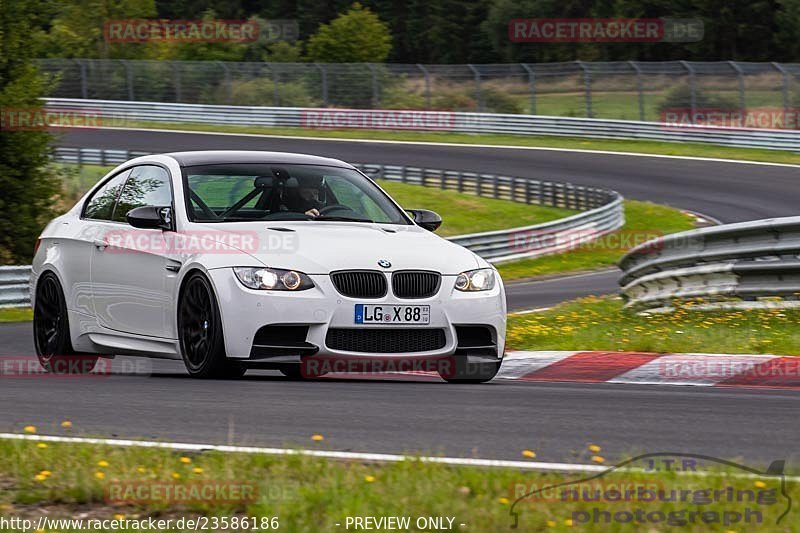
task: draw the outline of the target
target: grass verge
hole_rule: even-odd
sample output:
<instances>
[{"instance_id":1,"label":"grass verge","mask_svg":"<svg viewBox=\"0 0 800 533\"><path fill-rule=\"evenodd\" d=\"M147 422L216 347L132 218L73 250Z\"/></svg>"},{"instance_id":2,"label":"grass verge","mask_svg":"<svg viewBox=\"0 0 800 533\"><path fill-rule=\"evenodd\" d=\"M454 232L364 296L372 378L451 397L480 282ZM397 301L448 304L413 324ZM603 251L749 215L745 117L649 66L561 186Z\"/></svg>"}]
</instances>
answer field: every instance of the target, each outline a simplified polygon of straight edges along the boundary
<instances>
[{"instance_id":1,"label":"grass verge","mask_svg":"<svg viewBox=\"0 0 800 533\"><path fill-rule=\"evenodd\" d=\"M378 183L402 206L409 208L417 208L433 210L442 216L444 222L436 234L444 237L479 232L505 229L536 224L569 216L577 212L569 210L480 197L449 190L443 190L382 180Z\"/></svg>"},{"instance_id":2,"label":"grass verge","mask_svg":"<svg viewBox=\"0 0 800 533\"><path fill-rule=\"evenodd\" d=\"M530 136L503 134L467 134L436 132L398 132L375 130L322 130L284 127L282 128L251 126L195 124L133 121L124 125L130 128L169 129L175 130L272 135L292 137L296 136L326 138L385 140L420 142L436 142L466 144L507 145L531 147L577 149L667 155L714 158L794 164L800 164L800 155L789 151L728 147L702 143L674 143L659 141L631 140L609 140L554 136Z\"/></svg>"},{"instance_id":3,"label":"grass verge","mask_svg":"<svg viewBox=\"0 0 800 533\"><path fill-rule=\"evenodd\" d=\"M639 314L623 309L622 299L615 297L588 297L561 304L546 311L509 317L507 342L515 349L540 350L576 350L633 351L671 353L694 352L800 355L800 333L796 326L800 318L800 309L742 310L721 310L709 311L693 309L691 302L668 314Z\"/></svg>"},{"instance_id":4,"label":"grass verge","mask_svg":"<svg viewBox=\"0 0 800 533\"><path fill-rule=\"evenodd\" d=\"M564 253L529 259L525 259L498 265L498 269L504 281L508 281L551 274L591 270L614 265L629 248L646 241L664 235L694 228L696 222L692 216L673 208L647 202L627 200L625 204L626 223L622 229Z\"/></svg>"},{"instance_id":5,"label":"grass verge","mask_svg":"<svg viewBox=\"0 0 800 533\"><path fill-rule=\"evenodd\" d=\"M683 525L688 531L728 530L746 525L717 523L701 517L698 512L717 512L720 523L725 512L741 514L748 508L761 512L761 528L778 531L775 522L787 508L788 497L800 498L797 483L789 484L784 495L776 478L741 478L736 468L721 470L710 463L697 468L708 476L679 475L676 469L654 473L618 473L568 486L583 492L625 487L670 491L722 490L720 501L702 502L700 497L681 503L658 501L593 501L564 502L556 492L543 492L523 498L514 506L516 498L560 482L584 480L587 475L547 473L495 468L453 467L410 460L392 464L341 462L298 456L206 453L190 455L165 450L49 443L44 446L30 441L1 441L0 446L0 514L35 519L39 516L129 520L156 517L161 519L199 516L277 518L280 531L329 531L347 529L348 517L409 517L411 526L402 530L435 530L415 523L419 517L452 517L452 530L495 531L508 528L512 522L511 510L518 512L520 531L566 530L574 526L604 529L603 518L585 520L594 513L641 510L663 514L657 527L665 527L664 516L693 521ZM241 493L253 497L241 500L212 495L192 501L159 498L145 502L157 488L172 487L174 495L179 487L214 487L228 484L255 488ZM582 462L603 462L598 446L588 444L576 459ZM752 496L742 501L723 501L726 487ZM781 531L799 530L800 522L782 521ZM648 468L644 460L629 466ZM521 460L532 456L532 449Z\"/></svg>"},{"instance_id":6,"label":"grass verge","mask_svg":"<svg viewBox=\"0 0 800 533\"><path fill-rule=\"evenodd\" d=\"M0 308L0 323L26 322L33 320L33 313L31 307L23 307L21 308Z\"/></svg>"}]
</instances>

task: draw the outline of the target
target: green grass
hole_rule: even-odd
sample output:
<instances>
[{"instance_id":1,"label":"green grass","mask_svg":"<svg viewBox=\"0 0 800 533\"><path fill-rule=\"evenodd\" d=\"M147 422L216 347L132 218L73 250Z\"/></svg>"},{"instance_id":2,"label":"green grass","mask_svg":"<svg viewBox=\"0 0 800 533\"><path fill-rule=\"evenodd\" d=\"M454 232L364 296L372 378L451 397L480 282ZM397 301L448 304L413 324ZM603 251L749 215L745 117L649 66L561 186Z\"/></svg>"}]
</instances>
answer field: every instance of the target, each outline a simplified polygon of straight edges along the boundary
<instances>
[{"instance_id":1,"label":"green grass","mask_svg":"<svg viewBox=\"0 0 800 533\"><path fill-rule=\"evenodd\" d=\"M800 318L800 310L724 310L706 311L692 308L693 301L668 314L639 314L623 309L623 301L616 297L589 297L564 303L545 311L509 317L508 338L509 347L530 350L575 350L636 351L670 353L695 352L800 355L800 331L796 326Z\"/></svg>"},{"instance_id":2,"label":"green grass","mask_svg":"<svg viewBox=\"0 0 800 533\"><path fill-rule=\"evenodd\" d=\"M437 233L442 237L531 225L565 217L577 213L571 210L531 205L515 202L485 198L449 190L444 190L382 180L378 183L403 207L409 209L419 208L432 210L442 215L443 223Z\"/></svg>"},{"instance_id":3,"label":"green grass","mask_svg":"<svg viewBox=\"0 0 800 533\"><path fill-rule=\"evenodd\" d=\"M281 531L344 531L348 516L409 516L413 521L422 516L454 517L453 530L488 532L508 529L512 522L511 505L518 496L524 498L513 508L519 515L520 531L566 530L575 525L591 531L608 529L607 525L568 523L574 511L598 509L616 511L634 508L665 512L692 511L742 512L746 506L763 511L761 531L800 531L800 523L790 515L776 528L775 521L786 509L788 500L780 493L778 480L764 476L753 478L734 477L744 471L733 468L723 469L712 463L699 463L697 470L708 475L682 475L676 471L611 473L594 482L573 485L583 490L609 489L623 485L664 490L702 490L731 488L743 491L776 491L775 504L699 503L566 503L545 492L544 498L523 497L534 490L560 482L584 480L585 474L542 473L513 469L454 467L409 460L393 464L341 462L298 456L287 457L249 454L222 454L215 452L187 455L167 450L49 443L45 449L30 441L1 441L0 446L0 514L7 516L83 517L101 519L173 518L203 516L278 517ZM218 483L255 484L253 502L205 502L179 505L161 501L150 503L108 502L105 494L120 494L113 487L153 483L176 485L187 483ZM574 452L576 462L603 462L602 451L587 441L585 449ZM690 531L727 531L732 527L700 523L681 528ZM796 502L800 496L798 483L788 483L787 492ZM637 460L628 466L647 469L647 461ZM308 445L326 449L327 441Z\"/></svg>"},{"instance_id":4,"label":"green grass","mask_svg":"<svg viewBox=\"0 0 800 533\"><path fill-rule=\"evenodd\" d=\"M32 308L24 307L22 308L0 308L0 323L24 322L33 320Z\"/></svg>"},{"instance_id":5,"label":"green grass","mask_svg":"<svg viewBox=\"0 0 800 533\"><path fill-rule=\"evenodd\" d=\"M484 134L479 135L438 132L400 132L369 130L323 130L283 127L284 128L250 126L194 124L132 121L124 123L125 127L215 132L242 133L285 136L300 136L326 138L389 140L419 142L441 142L463 144L507 145L551 148L562 148L700 157L770 162L792 164L800 164L800 154L787 151L729 147L700 143L674 143L658 141L630 140L606 140L575 137Z\"/></svg>"},{"instance_id":6,"label":"green grass","mask_svg":"<svg viewBox=\"0 0 800 533\"><path fill-rule=\"evenodd\" d=\"M688 230L694 227L693 217L676 209L647 202L626 200L625 205L626 224L621 230L568 252L531 259L526 259L498 265L498 269L502 278L506 281L545 275L597 269L614 265L631 246L662 235Z\"/></svg>"}]
</instances>

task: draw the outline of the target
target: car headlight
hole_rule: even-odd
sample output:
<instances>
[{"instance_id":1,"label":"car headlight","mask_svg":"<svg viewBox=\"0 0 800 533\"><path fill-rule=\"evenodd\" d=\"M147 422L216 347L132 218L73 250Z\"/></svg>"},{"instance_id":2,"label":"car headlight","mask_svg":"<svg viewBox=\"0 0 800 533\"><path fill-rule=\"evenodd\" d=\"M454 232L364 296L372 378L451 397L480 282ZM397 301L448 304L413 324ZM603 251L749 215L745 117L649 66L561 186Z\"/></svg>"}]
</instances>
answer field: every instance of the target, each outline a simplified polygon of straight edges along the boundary
<instances>
[{"instance_id":1,"label":"car headlight","mask_svg":"<svg viewBox=\"0 0 800 533\"><path fill-rule=\"evenodd\" d=\"M457 277L455 283L455 288L460 291L469 292L491 290L495 284L495 273L493 269L489 268L484 268L460 273Z\"/></svg>"},{"instance_id":2,"label":"car headlight","mask_svg":"<svg viewBox=\"0 0 800 533\"><path fill-rule=\"evenodd\" d=\"M268 268L259 268L237 267L233 269L238 280L245 286L252 289L265 290L296 291L301 291L314 287L314 283L306 274L291 270Z\"/></svg>"}]
</instances>

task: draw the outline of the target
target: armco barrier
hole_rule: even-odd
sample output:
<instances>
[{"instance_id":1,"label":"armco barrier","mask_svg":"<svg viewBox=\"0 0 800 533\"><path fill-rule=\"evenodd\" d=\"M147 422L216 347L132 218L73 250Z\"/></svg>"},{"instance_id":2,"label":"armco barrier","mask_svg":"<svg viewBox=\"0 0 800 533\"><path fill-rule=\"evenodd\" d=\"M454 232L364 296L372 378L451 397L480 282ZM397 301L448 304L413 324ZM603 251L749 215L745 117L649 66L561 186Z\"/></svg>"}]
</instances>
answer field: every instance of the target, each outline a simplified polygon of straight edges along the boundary
<instances>
[{"instance_id":1,"label":"armco barrier","mask_svg":"<svg viewBox=\"0 0 800 533\"><path fill-rule=\"evenodd\" d=\"M772 306L794 306L799 304L800 287L800 217L786 217L715 226L666 236L643 244L630 251L618 264L624 273L620 279L621 292L628 306L638 309L669 308L675 300L702 300L696 305L737 307Z\"/></svg>"},{"instance_id":2,"label":"armco barrier","mask_svg":"<svg viewBox=\"0 0 800 533\"><path fill-rule=\"evenodd\" d=\"M86 115L91 125L126 127L138 122L201 123L216 125L236 125L286 127L404 130L483 134L507 134L571 136L610 139L638 139L673 142L698 142L743 147L789 150L800 150L800 130L726 128L710 126L689 126L673 127L657 122L509 114L471 113L459 112L313 108L232 106L101 100L63 99L45 99L47 110Z\"/></svg>"},{"instance_id":3,"label":"armco barrier","mask_svg":"<svg viewBox=\"0 0 800 533\"><path fill-rule=\"evenodd\" d=\"M578 186L566 183L541 181L526 178L458 171L364 163L356 163L355 166L374 178L462 192L479 196L531 204L575 210L581 212L565 218L529 226L450 237L451 241L463 246L494 263L561 252L620 228L624 223L623 199L617 192L599 188ZM53 159L61 162L110 165L118 164L146 153L117 150L59 147L53 151ZM0 303L7 305L28 304L27 282L31 267L2 267L15 274L14 283L4 284L0 276Z\"/></svg>"},{"instance_id":4,"label":"armco barrier","mask_svg":"<svg viewBox=\"0 0 800 533\"><path fill-rule=\"evenodd\" d=\"M31 266L2 266L0 269L0 307L11 307L25 305L29 304L30 300L28 287L31 271Z\"/></svg>"}]
</instances>

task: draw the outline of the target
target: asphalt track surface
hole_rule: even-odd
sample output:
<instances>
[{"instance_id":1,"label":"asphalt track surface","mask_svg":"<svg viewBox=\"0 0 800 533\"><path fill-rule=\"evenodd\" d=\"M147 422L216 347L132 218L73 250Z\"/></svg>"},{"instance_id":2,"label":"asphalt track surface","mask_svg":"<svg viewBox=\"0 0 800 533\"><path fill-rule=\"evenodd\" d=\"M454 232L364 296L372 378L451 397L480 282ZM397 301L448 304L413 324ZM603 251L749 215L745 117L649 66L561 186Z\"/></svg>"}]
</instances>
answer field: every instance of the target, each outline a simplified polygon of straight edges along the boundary
<instances>
[{"instance_id":1,"label":"asphalt track surface","mask_svg":"<svg viewBox=\"0 0 800 533\"><path fill-rule=\"evenodd\" d=\"M324 434L326 448L351 451L441 453L453 456L519 459L521 449L534 449L541 461L587 462L586 443L598 443L609 460L635 452L688 452L741 460L763 469L773 459L787 459L796 470L800 427L797 422L800 394L788 391L599 384L498 382L480 386L454 386L436 382L333 380L293 382L263 371L236 382L190 380L176 362L154 361L149 375L118 375L76 379L52 378L4 379L0 385L0 431L19 431L25 424L36 424L42 433L59 433L58 422L69 417L77 432L90 435L216 443L315 446L308 438L315 433ZM795 214L800 196L798 168L661 158L516 149L345 142L147 132L74 130L60 138L60 145L154 151L202 149L249 149L304 152L348 160L502 173L612 187L628 198L650 200L700 212L727 222ZM511 308L545 307L582 294L614 291L617 273L609 272L508 286ZM0 355L25 356L33 351L29 324L0 325Z\"/></svg>"},{"instance_id":2,"label":"asphalt track surface","mask_svg":"<svg viewBox=\"0 0 800 533\"><path fill-rule=\"evenodd\" d=\"M74 424L70 434L199 443L299 447L364 452L443 454L447 456L519 460L521 449L536 449L538 461L588 463L587 443L599 444L610 461L627 453L675 452L697 453L744 461L750 466L764 468L774 459L800 460L797 449L800 394L787 391L760 391L681 387L598 384L498 382L477 386L414 380L322 380L296 383L270 371L255 372L238 381L201 381L188 378L179 362L142 360L150 375L112 375L87 378L6 378L0 386L0 431L17 432L30 423L46 434L63 434L58 422L69 418ZM29 324L0 325L0 356L33 352ZM324 444L312 443L311 434L323 434ZM116 362L111 365L125 372L130 368Z\"/></svg>"}]
</instances>

